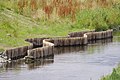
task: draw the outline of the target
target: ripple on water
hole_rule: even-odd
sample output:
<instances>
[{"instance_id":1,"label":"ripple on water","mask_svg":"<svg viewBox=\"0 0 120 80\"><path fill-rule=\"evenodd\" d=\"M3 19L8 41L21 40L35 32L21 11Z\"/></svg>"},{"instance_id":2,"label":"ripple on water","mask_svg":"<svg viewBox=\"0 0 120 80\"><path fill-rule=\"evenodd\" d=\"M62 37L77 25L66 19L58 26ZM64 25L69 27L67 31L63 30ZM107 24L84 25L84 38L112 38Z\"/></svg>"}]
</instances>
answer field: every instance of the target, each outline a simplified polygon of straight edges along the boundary
<instances>
[{"instance_id":1,"label":"ripple on water","mask_svg":"<svg viewBox=\"0 0 120 80\"><path fill-rule=\"evenodd\" d=\"M27 64L22 61L18 61L9 63L0 63L0 80L91 80L97 80L102 76L111 73L113 68L120 62L120 54L119 50L120 46L120 41L117 40L119 39L116 39L112 41L114 42L105 42L99 43L101 42L91 45L86 46L88 47L70 47L60 48L56 49L56 53L53 61L47 60L43 60L35 62L36 63Z\"/></svg>"}]
</instances>

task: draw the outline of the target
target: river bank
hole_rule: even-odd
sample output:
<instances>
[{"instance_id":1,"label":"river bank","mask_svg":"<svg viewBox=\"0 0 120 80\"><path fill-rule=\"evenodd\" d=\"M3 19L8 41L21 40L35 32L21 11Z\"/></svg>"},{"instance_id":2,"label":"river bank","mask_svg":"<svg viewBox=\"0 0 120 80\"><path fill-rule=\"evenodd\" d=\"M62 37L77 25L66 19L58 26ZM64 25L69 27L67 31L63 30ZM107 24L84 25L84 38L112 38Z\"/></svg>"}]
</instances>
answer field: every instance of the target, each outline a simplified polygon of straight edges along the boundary
<instances>
[{"instance_id":1,"label":"river bank","mask_svg":"<svg viewBox=\"0 0 120 80\"><path fill-rule=\"evenodd\" d=\"M105 75L100 79L103 80L119 80L120 78L120 64L116 65L116 67L115 69L114 67L111 73L107 75ZM119 32L120 34L119 30L118 32L115 32L114 35L115 36L119 38L116 38L116 41L120 41L120 36Z\"/></svg>"},{"instance_id":2,"label":"river bank","mask_svg":"<svg viewBox=\"0 0 120 80\"><path fill-rule=\"evenodd\" d=\"M48 19L45 13L44 15L42 10L42 13L41 10L43 6L37 6L37 10L34 10L32 11L29 4L25 6L28 8L24 7L22 12L19 12L19 6L15 4L18 4L20 0L15 1L11 0L6 0L4 1L0 1L0 33L1 31L0 38L0 50L3 50L15 47L26 45L29 45L24 40L28 38L32 38L49 37L65 36L69 33L71 32L75 32L87 30L97 30L99 31L114 28L120 25L120 7L119 3L120 4L119 0L115 0L115 2L105 2L105 4L100 4L100 2L94 2L94 1L89 4L89 0L88 0L81 2L82 1L75 0L76 2L73 1L72 4L79 3L84 3L81 7L77 7L81 5L74 6L76 5L71 6L71 8L75 7L75 9L77 9L73 16L75 15L75 20L71 20L72 14L70 13L69 15L65 16L56 16L59 14L53 12L51 13L51 17ZM67 11L66 9L70 5L63 4L63 6L68 6L64 9ZM91 7L85 6L87 5L92 5ZM92 4L92 3L96 4L96 6ZM57 7L53 6L51 7L55 8ZM80 9L83 7L84 7L84 9ZM42 0L38 0L38 2L40 1ZM48 2L46 3L50 3L52 2ZM59 3L61 6L61 2ZM67 3L69 4L69 2L65 2ZM41 17L39 16L40 14L41 16ZM34 15L32 14L35 13ZM35 16L37 17L32 17ZM55 3L57 3L56 1ZM61 14L63 14L62 12ZM110 5L107 5L108 4Z\"/></svg>"},{"instance_id":3,"label":"river bank","mask_svg":"<svg viewBox=\"0 0 120 80\"><path fill-rule=\"evenodd\" d=\"M112 73L108 75L103 77L101 80L119 80L120 78L120 65L118 65L118 67L113 69Z\"/></svg>"},{"instance_id":4,"label":"river bank","mask_svg":"<svg viewBox=\"0 0 120 80\"><path fill-rule=\"evenodd\" d=\"M60 10L64 13L60 13L60 16L53 11L52 13L51 11L44 9L42 9L44 5L43 4L39 6L38 4L34 3L33 6L36 4L37 5L35 9L36 10L32 10L30 4L29 5L30 2L26 5L19 11L19 6L20 8L21 4L18 5L18 2L21 1L23 5L24 1L32 1L34 0L1 0L0 3L0 47L0 51L3 51L7 49L14 48L20 46L25 46L30 44L24 41L26 40L24 39L31 38L51 37L66 36L68 33L73 32L88 30L95 30L100 31L113 28L113 29L120 25L120 1L118 0L110 0L110 3L108 0L104 0L106 2L101 2L102 0L97 3L91 0L84 0L87 2L80 2L80 5L77 3L72 2L73 4L73 6L65 5L67 4L62 4L62 2L59 3L59 8L63 8ZM111 74L116 76L115 79L118 79L119 71L120 71L119 68L118 69L114 69L113 73L115 73L116 74ZM49 5L45 5L45 8L49 8L54 7L54 11L56 7L54 4L53 6ZM48 20L49 15L49 11L51 15L49 19ZM119 36L120 33L118 31L117 35ZM66 12L70 10L70 14ZM105 80L106 80L111 78L105 78ZM72 9L67 9L70 7ZM48 2L46 3L50 3L52 2ZM80 6L80 10L79 7L79 5ZM40 1L42 0L37 0ZM117 77L116 75L117 72ZM59 0L61 1L63 0ZM73 0L75 1L77 0Z\"/></svg>"}]
</instances>

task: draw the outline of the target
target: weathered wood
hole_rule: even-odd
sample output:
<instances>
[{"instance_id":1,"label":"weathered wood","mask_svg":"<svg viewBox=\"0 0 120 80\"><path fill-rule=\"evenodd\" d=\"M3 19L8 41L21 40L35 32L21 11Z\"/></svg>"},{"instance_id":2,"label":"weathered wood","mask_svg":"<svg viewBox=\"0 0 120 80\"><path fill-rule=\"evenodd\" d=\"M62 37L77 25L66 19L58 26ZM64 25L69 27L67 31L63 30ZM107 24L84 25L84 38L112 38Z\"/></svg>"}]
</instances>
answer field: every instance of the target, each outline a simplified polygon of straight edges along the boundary
<instances>
[{"instance_id":1,"label":"weathered wood","mask_svg":"<svg viewBox=\"0 0 120 80\"><path fill-rule=\"evenodd\" d=\"M87 35L88 42L90 40L97 40L101 39L112 38L113 37L112 30L106 30L108 31L95 32L84 33Z\"/></svg>"},{"instance_id":2,"label":"weathered wood","mask_svg":"<svg viewBox=\"0 0 120 80\"><path fill-rule=\"evenodd\" d=\"M25 41L32 43L34 47L39 47L43 45L43 40L46 39L50 39L48 38L34 38L32 39L26 39Z\"/></svg>"},{"instance_id":3,"label":"weathered wood","mask_svg":"<svg viewBox=\"0 0 120 80\"><path fill-rule=\"evenodd\" d=\"M80 32L73 32L68 34L68 37L84 37L82 36L86 33L93 32L95 31L82 31Z\"/></svg>"},{"instance_id":4,"label":"weathered wood","mask_svg":"<svg viewBox=\"0 0 120 80\"><path fill-rule=\"evenodd\" d=\"M91 41L105 39L114 37L113 36L113 30L108 30L106 31L96 32L92 31L88 31L78 32L71 33L67 36L69 37L64 37L48 38L38 38L30 39L26 39L26 41L31 43L30 46L25 46L12 49L5 50L3 54L1 55L8 60L12 60L22 58L25 56L28 58L28 57L32 59L44 58L49 56L53 56L54 54L54 47L70 46L74 46L81 45L79 46L85 45L89 44L87 43ZM40 47L41 48L36 48L36 47ZM42 47L39 46L44 46Z\"/></svg>"},{"instance_id":5,"label":"weathered wood","mask_svg":"<svg viewBox=\"0 0 120 80\"><path fill-rule=\"evenodd\" d=\"M22 58L27 55L27 50L34 48L31 46L33 45L29 46L25 46L12 49L7 50L6 49L2 55L5 59L5 56L7 60L13 60L17 59Z\"/></svg>"}]
</instances>

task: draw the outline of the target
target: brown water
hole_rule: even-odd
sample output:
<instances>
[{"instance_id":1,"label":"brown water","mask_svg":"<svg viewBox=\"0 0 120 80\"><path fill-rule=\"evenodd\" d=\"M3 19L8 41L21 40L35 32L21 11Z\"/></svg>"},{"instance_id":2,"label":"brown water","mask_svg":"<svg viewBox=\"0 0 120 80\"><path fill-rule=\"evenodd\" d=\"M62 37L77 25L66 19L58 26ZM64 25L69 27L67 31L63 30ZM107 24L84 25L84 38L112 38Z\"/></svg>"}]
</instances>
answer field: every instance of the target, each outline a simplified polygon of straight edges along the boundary
<instances>
[{"instance_id":1,"label":"brown water","mask_svg":"<svg viewBox=\"0 0 120 80\"><path fill-rule=\"evenodd\" d=\"M97 42L93 44L89 44L88 46L80 47L81 46L73 47L65 47L55 48L55 56L48 59L42 59L33 63L29 64L23 63L25 62L21 60L12 62L4 63L0 63L0 80L97 80L104 75L106 75L112 72L112 69L117 66L120 62L120 37L115 37L113 41L111 40L107 40L97 41Z\"/></svg>"}]
</instances>

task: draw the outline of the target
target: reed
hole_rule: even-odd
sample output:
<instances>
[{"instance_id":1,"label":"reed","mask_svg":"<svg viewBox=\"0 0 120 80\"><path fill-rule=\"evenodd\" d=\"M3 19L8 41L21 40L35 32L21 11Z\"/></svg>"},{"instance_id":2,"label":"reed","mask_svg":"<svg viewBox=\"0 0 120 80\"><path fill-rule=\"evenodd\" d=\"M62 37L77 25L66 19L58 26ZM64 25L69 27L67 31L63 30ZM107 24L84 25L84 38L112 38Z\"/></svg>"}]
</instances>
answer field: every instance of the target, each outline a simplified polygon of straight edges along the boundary
<instances>
[{"instance_id":1,"label":"reed","mask_svg":"<svg viewBox=\"0 0 120 80\"><path fill-rule=\"evenodd\" d=\"M47 14L48 19L50 19L50 15L51 15L53 11L53 7L50 5L46 5L43 7L43 11Z\"/></svg>"},{"instance_id":2,"label":"reed","mask_svg":"<svg viewBox=\"0 0 120 80\"><path fill-rule=\"evenodd\" d=\"M77 11L80 9L80 1L76 0L50 0L52 1L44 0L30 0L30 2L27 0L19 0L18 3L18 8L20 13L24 11L22 10L26 7L30 6L32 12L33 11L39 9L43 8L41 9L45 12L45 16L46 14L49 20L50 16L53 12L54 10L56 12L56 16L57 15L60 17L66 17L70 15L72 19L73 20L74 20L76 12ZM37 6L42 5L39 7ZM40 4L37 4L38 3Z\"/></svg>"},{"instance_id":3,"label":"reed","mask_svg":"<svg viewBox=\"0 0 120 80\"><path fill-rule=\"evenodd\" d=\"M31 12L36 10L41 9L44 11L47 18L50 19L50 17L53 13L54 12L55 12L57 16L64 18L70 16L71 20L73 21L77 20L75 19L76 17L76 13L79 12L84 9L95 9L99 7L106 8L106 7L108 8L117 3L118 3L118 0L83 0L85 1L81 0L29 0L31 1L27 0L19 0L18 3L18 7L20 12L23 12L23 9L26 7L30 6L31 10Z\"/></svg>"},{"instance_id":4,"label":"reed","mask_svg":"<svg viewBox=\"0 0 120 80\"><path fill-rule=\"evenodd\" d=\"M33 11L37 9L37 0L31 0L30 3L31 10Z\"/></svg>"}]
</instances>

